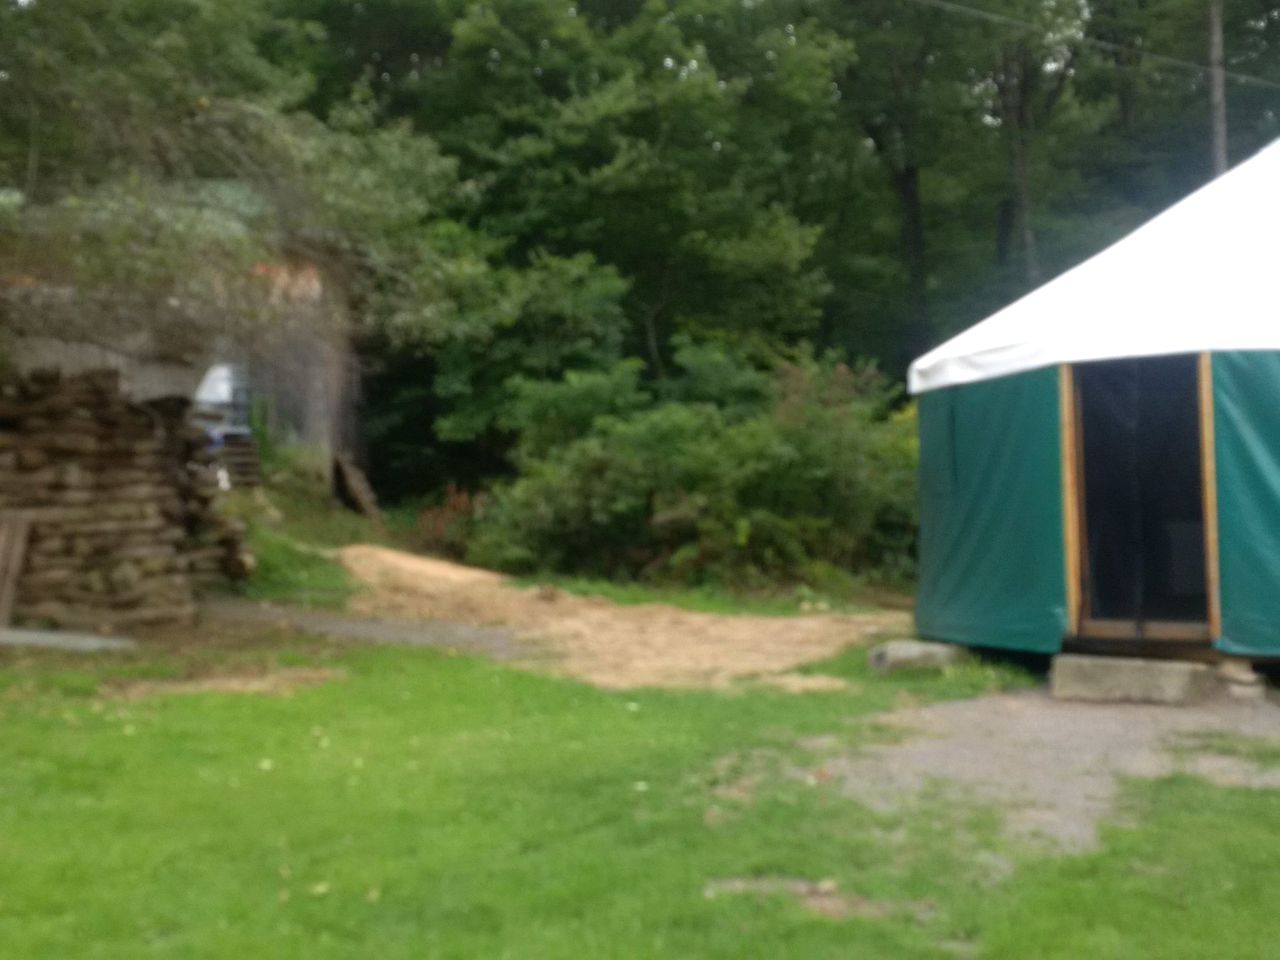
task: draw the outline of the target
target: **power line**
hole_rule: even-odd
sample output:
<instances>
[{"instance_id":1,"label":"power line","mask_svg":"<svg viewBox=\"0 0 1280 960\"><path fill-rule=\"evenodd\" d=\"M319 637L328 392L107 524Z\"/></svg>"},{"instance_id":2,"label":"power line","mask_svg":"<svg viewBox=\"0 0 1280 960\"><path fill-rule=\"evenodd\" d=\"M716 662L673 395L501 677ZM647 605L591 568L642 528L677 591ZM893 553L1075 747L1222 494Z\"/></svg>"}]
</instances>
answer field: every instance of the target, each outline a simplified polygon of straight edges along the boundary
<instances>
[{"instance_id":1,"label":"power line","mask_svg":"<svg viewBox=\"0 0 1280 960\"><path fill-rule=\"evenodd\" d=\"M960 3L955 0L906 0L909 2L951 13L1032 32L1041 32L1043 28L1029 21ZM1127 53L1139 55L1153 62L1203 74L1209 73L1210 68L1206 64L1129 46L1085 35L1080 38L1080 44L1115 53ZM1228 78L1243 85L1255 86L1280 92L1280 83L1249 74L1228 70L1224 72Z\"/></svg>"}]
</instances>

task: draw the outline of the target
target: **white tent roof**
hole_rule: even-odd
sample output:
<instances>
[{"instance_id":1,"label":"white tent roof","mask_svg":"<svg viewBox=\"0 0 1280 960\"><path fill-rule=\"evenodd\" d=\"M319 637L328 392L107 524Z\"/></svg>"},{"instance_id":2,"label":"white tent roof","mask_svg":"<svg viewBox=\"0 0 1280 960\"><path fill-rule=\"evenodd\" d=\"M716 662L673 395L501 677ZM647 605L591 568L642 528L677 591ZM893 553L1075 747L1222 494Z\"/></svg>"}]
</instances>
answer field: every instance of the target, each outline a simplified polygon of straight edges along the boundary
<instances>
[{"instance_id":1,"label":"white tent roof","mask_svg":"<svg viewBox=\"0 0 1280 960\"><path fill-rule=\"evenodd\" d=\"M1070 362L1219 350L1280 350L1280 144L1279 140L1227 174L1205 186L1110 247L916 360L909 369L909 391L917 393Z\"/></svg>"}]
</instances>

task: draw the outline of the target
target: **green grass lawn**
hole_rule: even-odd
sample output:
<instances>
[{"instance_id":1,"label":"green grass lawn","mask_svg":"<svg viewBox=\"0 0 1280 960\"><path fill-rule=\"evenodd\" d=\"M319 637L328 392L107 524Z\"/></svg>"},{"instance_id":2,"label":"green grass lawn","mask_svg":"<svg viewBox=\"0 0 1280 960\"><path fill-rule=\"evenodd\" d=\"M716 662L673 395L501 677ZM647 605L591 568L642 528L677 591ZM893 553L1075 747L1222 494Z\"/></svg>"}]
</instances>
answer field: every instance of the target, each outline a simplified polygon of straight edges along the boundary
<instances>
[{"instance_id":1,"label":"green grass lawn","mask_svg":"<svg viewBox=\"0 0 1280 960\"><path fill-rule=\"evenodd\" d=\"M360 588L332 554L333 549L353 543L369 543L405 549L413 548L414 511L407 509L387 511L382 526L338 504L316 477L305 472L295 464L285 461L270 472L270 485L256 490L238 491L223 501L223 510L248 524L248 544L258 563L253 577L237 589L249 599L289 603L307 607L341 609Z\"/></svg>"},{"instance_id":2,"label":"green grass lawn","mask_svg":"<svg viewBox=\"0 0 1280 960\"><path fill-rule=\"evenodd\" d=\"M248 581L237 587L237 592L252 600L288 603L311 608L342 609L360 587L343 566L324 551L295 540L288 534L261 523L255 523L250 527L249 544L256 561L255 573Z\"/></svg>"},{"instance_id":3,"label":"green grass lawn","mask_svg":"<svg viewBox=\"0 0 1280 960\"><path fill-rule=\"evenodd\" d=\"M404 649L345 649L306 639L273 637L257 641L91 660L4 653L0 670L0 955L17 958L256 957L608 958L793 957L1259 957L1271 955L1276 915L1269 882L1280 860L1274 794L1216 789L1182 778L1146 785L1131 794L1141 827L1111 830L1100 853L1053 860L1002 847L992 814L941 800L897 815L874 815L826 784L791 774L819 762L821 749L848 749L883 734L874 716L902 701L962 696L1026 681L1007 669L970 665L943 677L875 678L857 653L841 657L828 668L855 682L850 692L796 696L763 690L609 693L472 659ZM321 663L346 677L279 697L211 693L124 700L108 694L122 680L271 666ZM753 877L828 879L869 907L841 920L816 915L787 894L703 896L708 881ZM1014 864L1012 876L992 876L985 850Z\"/></svg>"}]
</instances>

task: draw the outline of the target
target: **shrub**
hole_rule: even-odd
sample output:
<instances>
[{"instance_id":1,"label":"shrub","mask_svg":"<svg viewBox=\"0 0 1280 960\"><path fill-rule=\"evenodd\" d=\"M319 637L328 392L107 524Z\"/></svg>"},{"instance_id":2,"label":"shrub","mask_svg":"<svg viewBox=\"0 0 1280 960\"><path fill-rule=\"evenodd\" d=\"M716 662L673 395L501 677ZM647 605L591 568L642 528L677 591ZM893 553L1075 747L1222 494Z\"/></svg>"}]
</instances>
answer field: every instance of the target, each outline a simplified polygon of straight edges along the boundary
<instances>
[{"instance_id":1,"label":"shrub","mask_svg":"<svg viewBox=\"0 0 1280 960\"><path fill-rule=\"evenodd\" d=\"M516 571L543 569L610 575L633 575L651 565L671 539L662 525L649 522L663 507L663 495L687 491L704 495L716 471L705 461L711 448L703 442L725 429L717 410L708 406L665 405L622 418L600 418L591 434L523 464L523 475L515 483L496 489L491 503L477 516L476 536L468 556L474 561Z\"/></svg>"},{"instance_id":2,"label":"shrub","mask_svg":"<svg viewBox=\"0 0 1280 960\"><path fill-rule=\"evenodd\" d=\"M899 578L909 571L914 540L915 446L912 414L892 412L893 394L876 372L803 357L782 367L765 385L732 375L713 357L702 354L703 369L717 369L715 381L731 385L739 402L726 406L689 399L586 417L579 406L570 432L565 418L529 427L542 439L552 430L572 438L556 446L542 440L524 447L520 478L496 489L490 502L478 512L468 555L472 561L518 572L548 570L575 574L744 584L829 577L831 570L879 571ZM556 386L540 388L541 410L555 409ZM699 397L699 393L668 384L667 396ZM585 393L581 376L562 395L582 398ZM625 407L634 407L636 394L622 393Z\"/></svg>"},{"instance_id":3,"label":"shrub","mask_svg":"<svg viewBox=\"0 0 1280 960\"><path fill-rule=\"evenodd\" d=\"M466 545L470 537L475 511L480 498L450 482L439 503L422 509L417 516L415 545L423 550L457 558L462 557L466 551Z\"/></svg>"}]
</instances>

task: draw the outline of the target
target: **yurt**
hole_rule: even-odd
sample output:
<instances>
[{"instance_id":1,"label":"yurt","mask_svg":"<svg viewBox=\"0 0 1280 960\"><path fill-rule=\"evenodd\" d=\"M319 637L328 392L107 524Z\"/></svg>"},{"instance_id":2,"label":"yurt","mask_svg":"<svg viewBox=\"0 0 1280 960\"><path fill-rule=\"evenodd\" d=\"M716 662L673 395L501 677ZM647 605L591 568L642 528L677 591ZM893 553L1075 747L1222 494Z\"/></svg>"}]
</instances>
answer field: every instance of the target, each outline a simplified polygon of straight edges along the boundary
<instances>
[{"instance_id":1,"label":"yurt","mask_svg":"<svg viewBox=\"0 0 1280 960\"><path fill-rule=\"evenodd\" d=\"M916 360L909 372L909 390L918 397L921 453L920 575L916 617L921 636L954 643L1052 653L1065 645L1098 648L1159 644L1252 657L1280 656L1280 146L1278 141L1097 255Z\"/></svg>"}]
</instances>

